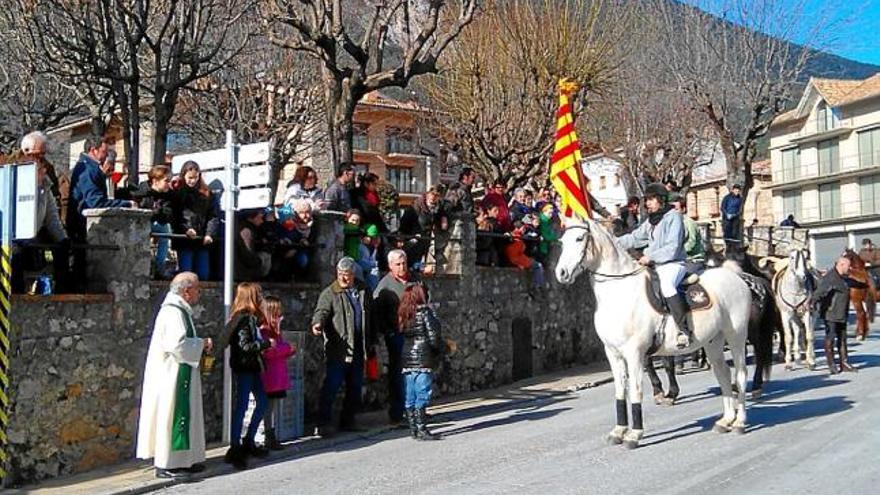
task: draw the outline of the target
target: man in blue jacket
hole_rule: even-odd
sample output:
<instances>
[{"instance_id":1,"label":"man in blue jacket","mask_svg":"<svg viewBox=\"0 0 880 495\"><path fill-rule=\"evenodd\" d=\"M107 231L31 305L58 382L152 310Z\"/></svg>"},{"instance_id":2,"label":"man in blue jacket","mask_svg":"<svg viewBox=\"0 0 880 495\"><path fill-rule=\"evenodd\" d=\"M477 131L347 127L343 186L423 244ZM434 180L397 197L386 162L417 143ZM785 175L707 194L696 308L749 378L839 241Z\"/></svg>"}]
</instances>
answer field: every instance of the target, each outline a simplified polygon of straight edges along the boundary
<instances>
[{"instance_id":1,"label":"man in blue jacket","mask_svg":"<svg viewBox=\"0 0 880 495\"><path fill-rule=\"evenodd\" d=\"M109 140L90 137L86 141L84 147L86 152L82 153L71 174L70 193L68 203L66 224L69 237L75 243L85 243L87 239L86 234L86 220L82 213L85 209L104 208L133 208L138 205L133 201L125 200L109 199L107 189L107 176L101 168L108 155L110 144ZM74 252L74 265L73 270L74 280L81 284L86 280L86 251L77 248Z\"/></svg>"},{"instance_id":2,"label":"man in blue jacket","mask_svg":"<svg viewBox=\"0 0 880 495\"><path fill-rule=\"evenodd\" d=\"M721 204L722 223L723 233L726 245L730 246L732 241L739 240L742 227L742 219L743 197L740 195L742 190L740 184L736 184L731 188L731 192L724 197Z\"/></svg>"}]
</instances>

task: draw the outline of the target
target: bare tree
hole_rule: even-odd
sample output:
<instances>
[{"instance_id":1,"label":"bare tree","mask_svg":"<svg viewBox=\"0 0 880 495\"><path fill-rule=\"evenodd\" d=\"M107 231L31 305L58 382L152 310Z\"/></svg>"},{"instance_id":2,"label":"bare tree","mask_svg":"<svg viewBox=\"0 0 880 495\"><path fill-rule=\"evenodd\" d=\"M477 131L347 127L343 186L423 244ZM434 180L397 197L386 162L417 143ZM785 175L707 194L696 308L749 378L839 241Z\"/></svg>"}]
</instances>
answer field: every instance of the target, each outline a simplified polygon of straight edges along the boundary
<instances>
[{"instance_id":1,"label":"bare tree","mask_svg":"<svg viewBox=\"0 0 880 495\"><path fill-rule=\"evenodd\" d=\"M727 185L742 184L745 197L753 184L751 167L758 151L759 140L767 134L771 123L797 96L804 82L805 70L818 49L826 48L835 29L824 13L807 12L807 0L726 0L722 2L690 2L694 7L664 0L655 0L651 5L653 27L660 35L663 65L675 82L675 89L688 97L705 118L718 138L727 163ZM793 44L792 40L809 40L812 49ZM709 6L722 13L720 18L707 13Z\"/></svg>"},{"instance_id":2,"label":"bare tree","mask_svg":"<svg viewBox=\"0 0 880 495\"><path fill-rule=\"evenodd\" d=\"M616 2L597 0L544 0L540 2L514 0L487 4L484 12L444 55L445 71L425 82L431 104L437 111L439 134L459 149L463 161L472 166L486 179L503 180L511 186L533 181L546 182L555 129L555 116L558 105L557 82L567 76L581 85L578 102L582 106L588 92L604 90L609 86L615 73L620 37L628 18Z\"/></svg>"},{"instance_id":3,"label":"bare tree","mask_svg":"<svg viewBox=\"0 0 880 495\"><path fill-rule=\"evenodd\" d=\"M85 102L99 104L108 93L120 115L130 176L136 177L138 171L142 114L147 113L154 126L151 147L154 158L161 160L165 152L167 129L182 89L190 84L227 66L247 43L251 33L241 31L239 20L254 12L255 0L124 0L71 1L64 0L15 0L15 16L21 38L27 41L32 59L41 63L47 72L74 87ZM99 105L92 109L93 116L107 107Z\"/></svg>"},{"instance_id":4,"label":"bare tree","mask_svg":"<svg viewBox=\"0 0 880 495\"><path fill-rule=\"evenodd\" d=\"M438 71L438 58L472 21L478 0L459 0L452 2L445 0L381 0L344 2L340 0L266 0L263 4L263 14L268 22L268 33L272 41L279 46L304 53L319 61L322 74L331 156L335 166L352 158L353 116L356 104L369 92L389 87L406 87L414 77Z\"/></svg>"},{"instance_id":5,"label":"bare tree","mask_svg":"<svg viewBox=\"0 0 880 495\"><path fill-rule=\"evenodd\" d=\"M316 63L300 54L291 53L269 46L260 50L259 63L245 64L229 67L201 81L198 88L185 92L181 97L181 110L173 123L174 127L184 128L196 146L209 147L222 146L226 128L234 130L239 141L248 143L269 141L272 145L271 163L272 175L269 186L275 194L282 169L295 160L302 160L318 150L326 142L326 124L323 102L323 89L318 80Z\"/></svg>"}]
</instances>

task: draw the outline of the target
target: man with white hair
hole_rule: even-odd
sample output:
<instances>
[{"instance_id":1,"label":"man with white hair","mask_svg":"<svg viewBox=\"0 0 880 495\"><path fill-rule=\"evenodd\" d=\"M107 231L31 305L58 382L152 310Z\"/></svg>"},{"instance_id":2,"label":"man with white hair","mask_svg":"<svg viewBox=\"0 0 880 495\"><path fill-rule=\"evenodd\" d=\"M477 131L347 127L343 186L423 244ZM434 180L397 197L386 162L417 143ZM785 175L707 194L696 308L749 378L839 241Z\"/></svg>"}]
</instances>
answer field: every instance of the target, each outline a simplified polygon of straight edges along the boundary
<instances>
[{"instance_id":1,"label":"man with white hair","mask_svg":"<svg viewBox=\"0 0 880 495\"><path fill-rule=\"evenodd\" d=\"M205 460L205 442L200 370L201 356L212 353L213 343L210 338L201 338L197 335L193 321L192 306L198 302L200 295L199 279L193 272L182 272L174 278L156 319L146 362L139 420L137 447L137 457L143 459L153 458L157 478L186 479L205 468L200 463Z\"/></svg>"},{"instance_id":2,"label":"man with white hair","mask_svg":"<svg viewBox=\"0 0 880 495\"><path fill-rule=\"evenodd\" d=\"M326 362L326 372L320 399L319 424L314 434L322 437L329 436L332 417L332 407L339 387L345 382L345 397L339 427L344 431L360 431L355 422L355 415L361 406L361 392L364 375L364 365L368 347L373 348L372 324L372 298L364 284L356 280L354 273L356 263L351 257L343 257L337 264L336 280L321 293L310 326L314 335L323 336Z\"/></svg>"},{"instance_id":3,"label":"man with white hair","mask_svg":"<svg viewBox=\"0 0 880 495\"><path fill-rule=\"evenodd\" d=\"M23 137L20 144L21 156L28 161L33 161L45 167L45 173L51 184L50 189L52 194L59 209L63 210L63 207L66 203L66 196L62 196L61 191L61 181L57 175L54 167L46 158L48 151L48 138L42 131L33 131ZM61 212L63 216L64 211Z\"/></svg>"},{"instance_id":4,"label":"man with white hair","mask_svg":"<svg viewBox=\"0 0 880 495\"><path fill-rule=\"evenodd\" d=\"M383 334L389 358L387 378L389 395L389 420L395 424L400 423L404 418L404 383L402 373L402 354L404 342L404 338L400 331L397 318L399 302L406 287L410 282L410 274L408 269L407 256L403 250L396 249L389 252L387 256L389 271L380 281L373 294L376 313L377 332Z\"/></svg>"}]
</instances>

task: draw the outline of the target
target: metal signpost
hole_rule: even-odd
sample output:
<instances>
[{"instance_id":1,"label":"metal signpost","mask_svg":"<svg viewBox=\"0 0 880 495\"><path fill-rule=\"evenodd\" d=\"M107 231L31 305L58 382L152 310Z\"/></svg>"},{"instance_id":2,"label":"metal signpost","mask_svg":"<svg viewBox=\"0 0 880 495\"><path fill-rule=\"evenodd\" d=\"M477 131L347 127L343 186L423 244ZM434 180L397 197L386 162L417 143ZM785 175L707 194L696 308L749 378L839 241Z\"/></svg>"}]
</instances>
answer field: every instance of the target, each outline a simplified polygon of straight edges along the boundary
<instances>
[{"instance_id":1,"label":"metal signpost","mask_svg":"<svg viewBox=\"0 0 880 495\"><path fill-rule=\"evenodd\" d=\"M234 279L234 256L235 212L242 209L263 208L270 206L271 200L271 191L268 187L270 172L269 160L270 146L268 142L240 146L235 143L233 130L227 130L225 148L174 157L172 161L172 169L175 174L180 171L184 163L191 160L199 164L203 179L210 189L223 191L221 203L225 213L224 248L224 294L225 322L229 321L233 297ZM230 443L232 383L231 385L230 352L228 348L224 352L223 396L223 442Z\"/></svg>"},{"instance_id":2,"label":"metal signpost","mask_svg":"<svg viewBox=\"0 0 880 495\"><path fill-rule=\"evenodd\" d=\"M38 193L37 174L37 166L34 162L22 164L8 164L0 167L0 231L2 231L2 253L0 253L0 310L0 487L6 479L5 467L7 459L6 447L7 441L6 431L9 421L8 413L9 399L7 394L9 389L9 380L8 375L10 367L9 358L10 343L9 338L10 329L11 289L11 259L12 241L35 238L38 227L36 223L36 202Z\"/></svg>"}]
</instances>

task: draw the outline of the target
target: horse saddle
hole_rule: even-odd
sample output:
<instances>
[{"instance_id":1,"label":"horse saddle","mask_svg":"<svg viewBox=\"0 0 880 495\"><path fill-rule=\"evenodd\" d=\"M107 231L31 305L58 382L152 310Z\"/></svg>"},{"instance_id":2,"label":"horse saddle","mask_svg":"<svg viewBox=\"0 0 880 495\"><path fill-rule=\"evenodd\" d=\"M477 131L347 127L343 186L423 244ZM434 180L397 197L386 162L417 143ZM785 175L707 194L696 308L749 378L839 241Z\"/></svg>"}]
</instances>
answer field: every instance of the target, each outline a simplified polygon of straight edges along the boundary
<instances>
[{"instance_id":1,"label":"horse saddle","mask_svg":"<svg viewBox=\"0 0 880 495\"><path fill-rule=\"evenodd\" d=\"M712 306L712 302L707 292L699 282L699 275L695 273L688 273L681 282L678 288L679 292L684 294L690 311L695 311L708 309ZM669 314L669 309L663 296L660 289L660 280L655 270L649 268L646 286L646 290L649 302L653 309L659 313L664 314Z\"/></svg>"}]
</instances>

